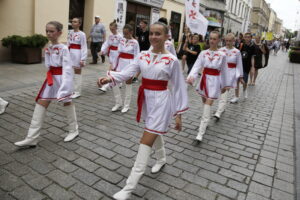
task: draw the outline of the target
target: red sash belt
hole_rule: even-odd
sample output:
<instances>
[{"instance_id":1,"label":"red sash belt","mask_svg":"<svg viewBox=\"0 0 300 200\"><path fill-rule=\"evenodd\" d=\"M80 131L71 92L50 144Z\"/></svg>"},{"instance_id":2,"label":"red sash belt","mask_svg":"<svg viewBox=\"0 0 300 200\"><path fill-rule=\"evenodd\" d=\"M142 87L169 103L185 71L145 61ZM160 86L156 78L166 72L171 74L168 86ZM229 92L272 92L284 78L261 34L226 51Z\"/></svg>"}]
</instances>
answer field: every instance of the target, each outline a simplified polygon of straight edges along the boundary
<instances>
[{"instance_id":1,"label":"red sash belt","mask_svg":"<svg viewBox=\"0 0 300 200\"><path fill-rule=\"evenodd\" d=\"M145 89L157 91L162 91L167 89L168 81L164 80L154 80L150 79L142 78L142 83L140 87L139 87L137 103L138 107L137 115L136 118L137 122L140 122L140 118L141 116L143 103L145 99L144 90Z\"/></svg>"},{"instance_id":2,"label":"red sash belt","mask_svg":"<svg viewBox=\"0 0 300 200\"><path fill-rule=\"evenodd\" d=\"M236 66L236 63L228 63L228 68L236 68L237 64Z\"/></svg>"},{"instance_id":3,"label":"red sash belt","mask_svg":"<svg viewBox=\"0 0 300 200\"><path fill-rule=\"evenodd\" d=\"M77 44L70 44L69 47L69 49L81 49L81 45Z\"/></svg>"},{"instance_id":4,"label":"red sash belt","mask_svg":"<svg viewBox=\"0 0 300 200\"><path fill-rule=\"evenodd\" d=\"M108 50L108 57L110 54L111 49L112 50L117 51L118 49L118 47L116 46L110 46Z\"/></svg>"},{"instance_id":5,"label":"red sash belt","mask_svg":"<svg viewBox=\"0 0 300 200\"><path fill-rule=\"evenodd\" d=\"M47 79L46 77L47 81L47 83L50 87L51 86L53 85L53 77L51 76L56 75L62 75L62 67L56 67L50 66L48 71L47 74Z\"/></svg>"},{"instance_id":6,"label":"red sash belt","mask_svg":"<svg viewBox=\"0 0 300 200\"><path fill-rule=\"evenodd\" d=\"M120 53L117 59L117 62L115 68L113 70L115 71L117 69L119 62L120 58L127 59L134 59L134 55L132 54L124 53Z\"/></svg>"},{"instance_id":7,"label":"red sash belt","mask_svg":"<svg viewBox=\"0 0 300 200\"><path fill-rule=\"evenodd\" d=\"M204 68L202 75L202 78L200 84L200 88L202 91L203 89L207 98L208 96L208 91L207 86L206 75L218 76L220 75L220 71L218 69L208 68Z\"/></svg>"}]
</instances>

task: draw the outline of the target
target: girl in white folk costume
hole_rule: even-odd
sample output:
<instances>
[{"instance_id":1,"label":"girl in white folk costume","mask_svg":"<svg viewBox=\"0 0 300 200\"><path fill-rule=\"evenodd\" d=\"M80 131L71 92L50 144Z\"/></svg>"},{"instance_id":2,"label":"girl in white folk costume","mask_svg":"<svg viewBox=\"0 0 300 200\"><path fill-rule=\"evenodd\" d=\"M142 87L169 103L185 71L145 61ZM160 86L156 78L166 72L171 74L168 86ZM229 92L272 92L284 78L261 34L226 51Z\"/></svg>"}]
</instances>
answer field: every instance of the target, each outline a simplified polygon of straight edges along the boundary
<instances>
[{"instance_id":1,"label":"girl in white folk costume","mask_svg":"<svg viewBox=\"0 0 300 200\"><path fill-rule=\"evenodd\" d=\"M115 20L114 22L110 23L110 30L112 33L108 38L104 44L102 46L100 53L100 55L107 55L109 58L110 66L109 70L112 70L116 64L119 54L118 49L119 44L122 37L121 35L117 33L117 24ZM108 83L100 88L99 89L100 91L105 92L110 88Z\"/></svg>"},{"instance_id":2,"label":"girl in white folk costume","mask_svg":"<svg viewBox=\"0 0 300 200\"><path fill-rule=\"evenodd\" d=\"M130 198L131 194L137 186L138 182L145 171L151 152L153 146L154 146L157 162L152 168L151 173L157 173L166 164L166 155L164 146L163 135L167 133L170 124L173 116L176 116L176 122L175 129L181 131L181 114L189 108L187 106L188 102L187 89L178 59L173 55L165 50L164 43L168 36L168 29L166 25L156 21L150 28L150 34L149 39L153 49L146 51L142 51L137 57L133 63L128 66L128 69L120 72L108 71L108 77L98 79L99 84L104 84L109 82L114 85L129 79L139 71L142 75L142 83L139 89L138 98L138 104L137 121L140 121L141 116L145 123L145 128L140 144L135 163L123 189L114 195L114 199L123 200ZM171 84L171 90L167 89L169 80Z\"/></svg>"},{"instance_id":3,"label":"girl in white folk costume","mask_svg":"<svg viewBox=\"0 0 300 200\"><path fill-rule=\"evenodd\" d=\"M115 63L113 68L112 71L120 72L127 71L128 69L129 64L132 64L140 51L139 49L139 45L138 41L133 38L133 29L131 25L126 24L123 29L123 39L122 37L118 46L118 56L117 56L115 61L112 61ZM132 93L132 79L126 79L125 97L123 109L120 112L125 113L129 110L130 106L131 99ZM113 92L115 97L116 103L114 107L112 108L112 112L118 111L122 107L122 103L121 92L119 87L113 87Z\"/></svg>"},{"instance_id":4,"label":"girl in white folk costume","mask_svg":"<svg viewBox=\"0 0 300 200\"><path fill-rule=\"evenodd\" d=\"M66 142L73 140L78 134L78 128L76 114L75 109L75 105L71 101L71 96L73 92L73 81L74 71L72 65L71 57L67 46L58 42L58 38L62 33L63 26L60 22L52 21L46 24L46 34L48 38L52 44L45 49L45 65L48 70L46 78L36 98L36 104L32 119L27 136L24 140L15 143L16 146L33 146L37 145L37 140L39 136L46 113L46 110L49 105L51 101L56 100L64 103L64 110L65 110L69 126L69 132L67 136L64 140Z\"/></svg>"},{"instance_id":5,"label":"girl in white folk costume","mask_svg":"<svg viewBox=\"0 0 300 200\"><path fill-rule=\"evenodd\" d=\"M214 116L218 119L222 116L221 115L225 110L227 102L228 92L231 88L235 88L237 87L237 83L239 80L242 84L243 82L243 70L242 57L240 51L233 46L233 45L235 41L235 37L233 33L228 33L225 38L226 46L220 49L219 50L225 53L227 58L227 67L224 68L223 73L224 71L224 76L222 76L223 82L225 88L222 90L222 94L221 94L218 106L218 108Z\"/></svg>"},{"instance_id":6,"label":"girl in white folk costume","mask_svg":"<svg viewBox=\"0 0 300 200\"><path fill-rule=\"evenodd\" d=\"M222 79L224 69L227 65L226 56L224 52L219 51L217 46L220 40L220 34L216 31L211 31L209 41L210 47L209 49L201 52L196 61L188 77L187 76L187 81L189 84L193 84L197 77L200 71L202 75L201 78L200 83L196 88L196 89L202 97L202 101L204 105L203 114L201 120L198 134L196 138L198 141L202 141L203 136L205 132L210 119L210 114L211 106L214 100L219 98L221 92L221 88L223 88L223 77Z\"/></svg>"},{"instance_id":7,"label":"girl in white folk costume","mask_svg":"<svg viewBox=\"0 0 300 200\"><path fill-rule=\"evenodd\" d=\"M75 75L74 76L74 84L75 88L74 89L74 94L70 97L73 98L77 98L81 96L82 75L82 69L85 65L85 62L87 58L87 44L86 37L85 33L79 30L80 27L82 23L81 19L77 18L73 18L72 21L72 26L73 30L70 30L69 34L68 35L68 45L70 53L72 64L74 68Z\"/></svg>"}]
</instances>

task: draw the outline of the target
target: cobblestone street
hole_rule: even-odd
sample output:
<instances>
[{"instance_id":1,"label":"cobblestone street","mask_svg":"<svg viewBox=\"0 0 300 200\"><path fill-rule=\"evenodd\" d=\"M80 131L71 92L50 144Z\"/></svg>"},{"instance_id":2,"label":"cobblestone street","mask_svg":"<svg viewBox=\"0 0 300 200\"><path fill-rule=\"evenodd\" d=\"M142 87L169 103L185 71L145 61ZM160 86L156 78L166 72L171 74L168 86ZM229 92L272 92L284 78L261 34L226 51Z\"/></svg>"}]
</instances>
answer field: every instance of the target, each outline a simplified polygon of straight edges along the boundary
<instances>
[{"instance_id":1,"label":"cobblestone street","mask_svg":"<svg viewBox=\"0 0 300 200\"><path fill-rule=\"evenodd\" d=\"M159 174L150 174L150 168L155 162L153 155L148 167L137 188L132 199L167 200L171 199L190 200L294 200L296 195L295 184L296 180L295 155L295 110L294 87L299 89L300 85L294 86L294 73L300 65L289 63L286 53L281 52L276 56L271 55L268 67L259 71L257 85L249 87L249 98L236 104L229 104L221 119L217 121L212 118L202 144L196 144L194 140L197 133L202 112L202 105L200 97L190 85L189 90L189 110L183 116L183 130L179 133L172 129L165 137L168 163ZM76 106L80 135L72 142L64 144L63 139L66 135L68 126L60 103L52 103L49 107L37 148L22 149L16 148L13 143L22 139L26 136L30 123L35 103L34 99L44 79L46 70L42 64L34 65L9 64L0 64L0 96L11 103L4 114L0 116L0 200L19 199L29 200L56 199L66 200L71 199L111 199L112 195L123 187L133 165L138 148L139 140L143 131L143 123L139 124L135 121L137 88L140 84L134 84L134 94L129 112L125 114L110 112L115 103L112 91L101 95L96 86L97 77L104 75L108 64L88 65L84 71L82 96L74 101ZM217 101L212 108L212 115L216 109ZM124 95L124 86L121 91ZM234 95L232 90L230 96Z\"/></svg>"}]
</instances>

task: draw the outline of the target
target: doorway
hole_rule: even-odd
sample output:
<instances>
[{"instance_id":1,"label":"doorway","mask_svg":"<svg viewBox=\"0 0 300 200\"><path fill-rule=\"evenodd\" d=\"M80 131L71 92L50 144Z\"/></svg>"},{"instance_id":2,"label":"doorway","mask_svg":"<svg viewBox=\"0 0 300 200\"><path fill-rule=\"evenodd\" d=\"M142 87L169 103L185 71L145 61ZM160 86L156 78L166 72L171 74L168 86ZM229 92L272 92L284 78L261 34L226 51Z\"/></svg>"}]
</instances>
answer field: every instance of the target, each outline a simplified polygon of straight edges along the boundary
<instances>
[{"instance_id":1,"label":"doorway","mask_svg":"<svg viewBox=\"0 0 300 200\"><path fill-rule=\"evenodd\" d=\"M171 15L170 25L171 29L172 37L176 43L177 41L178 43L179 38L180 28L181 19L181 15L180 13L174 12L172 10Z\"/></svg>"},{"instance_id":2,"label":"doorway","mask_svg":"<svg viewBox=\"0 0 300 200\"><path fill-rule=\"evenodd\" d=\"M75 17L81 18L82 22L81 27L80 25L80 30L83 30L84 14L84 12L85 0L70 0L69 9L69 19L68 28L69 30L72 29L71 22L71 20Z\"/></svg>"},{"instance_id":3,"label":"doorway","mask_svg":"<svg viewBox=\"0 0 300 200\"><path fill-rule=\"evenodd\" d=\"M143 19L148 21L148 24L150 24L150 18L151 8L147 6L143 6L143 5L130 2L127 3L126 18L126 24L129 24L133 26L134 32L134 36L136 33L136 31L139 26L140 21Z\"/></svg>"}]
</instances>

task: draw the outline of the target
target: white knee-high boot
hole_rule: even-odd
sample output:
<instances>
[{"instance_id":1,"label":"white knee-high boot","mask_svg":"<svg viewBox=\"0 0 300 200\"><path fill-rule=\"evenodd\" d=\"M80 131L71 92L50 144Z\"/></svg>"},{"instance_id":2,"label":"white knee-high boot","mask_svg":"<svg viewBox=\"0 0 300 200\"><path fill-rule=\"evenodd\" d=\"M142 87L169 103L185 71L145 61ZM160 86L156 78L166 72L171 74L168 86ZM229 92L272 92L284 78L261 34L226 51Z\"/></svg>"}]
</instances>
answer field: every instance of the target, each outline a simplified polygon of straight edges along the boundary
<instances>
[{"instance_id":1,"label":"white knee-high boot","mask_svg":"<svg viewBox=\"0 0 300 200\"><path fill-rule=\"evenodd\" d=\"M219 101L218 108L214 116L218 119L220 118L222 114L225 110L227 103L228 91L226 91L220 95L220 99Z\"/></svg>"},{"instance_id":2,"label":"white knee-high boot","mask_svg":"<svg viewBox=\"0 0 300 200\"><path fill-rule=\"evenodd\" d=\"M0 114L4 113L6 108L7 107L9 103L3 99L1 97L0 99Z\"/></svg>"},{"instance_id":3,"label":"white knee-high boot","mask_svg":"<svg viewBox=\"0 0 300 200\"><path fill-rule=\"evenodd\" d=\"M155 150L155 155L157 160L155 165L152 167L151 172L152 173L158 173L161 169L166 163L166 152L165 152L163 136L157 136L157 137L153 145L153 146Z\"/></svg>"},{"instance_id":4,"label":"white knee-high boot","mask_svg":"<svg viewBox=\"0 0 300 200\"><path fill-rule=\"evenodd\" d=\"M39 137L42 126L45 116L46 112L46 108L43 106L37 103L35 107L35 108L31 122L28 132L28 133L25 139L21 141L14 143L17 146L23 147L24 146L36 146L37 144L37 138Z\"/></svg>"},{"instance_id":5,"label":"white knee-high boot","mask_svg":"<svg viewBox=\"0 0 300 200\"><path fill-rule=\"evenodd\" d=\"M120 110L122 106L122 102L121 93L119 86L120 85L115 85L117 86L113 87L113 91L115 99L115 103L116 102L114 107L112 108L112 112L114 112Z\"/></svg>"},{"instance_id":6,"label":"white knee-high boot","mask_svg":"<svg viewBox=\"0 0 300 200\"><path fill-rule=\"evenodd\" d=\"M80 74L74 74L74 94L70 97L73 98L77 98L81 96L81 90L82 86L81 88L82 82L82 75Z\"/></svg>"},{"instance_id":7,"label":"white knee-high boot","mask_svg":"<svg viewBox=\"0 0 300 200\"><path fill-rule=\"evenodd\" d=\"M113 198L117 200L126 200L130 198L131 194L135 189L140 179L144 173L146 169L148 163L152 148L149 146L142 144L140 144L138 152L135 163L127 180L126 183L125 187L120 191L113 195Z\"/></svg>"},{"instance_id":8,"label":"white knee-high boot","mask_svg":"<svg viewBox=\"0 0 300 200\"><path fill-rule=\"evenodd\" d=\"M201 120L198 134L196 138L197 140L202 141L203 135L204 135L208 124L210 119L210 113L211 107L210 105L204 104L203 114Z\"/></svg>"},{"instance_id":9,"label":"white knee-high boot","mask_svg":"<svg viewBox=\"0 0 300 200\"><path fill-rule=\"evenodd\" d=\"M124 113L128 111L130 107L131 98L132 94L132 84L126 84L125 93L124 107L123 108L121 112Z\"/></svg>"},{"instance_id":10,"label":"white knee-high boot","mask_svg":"<svg viewBox=\"0 0 300 200\"><path fill-rule=\"evenodd\" d=\"M78 128L76 113L75 109L75 105L72 103L71 105L65 106L64 107L66 114L66 115L68 122L69 128L68 126L69 131L68 135L65 137L64 141L67 142L71 141L76 137L79 135Z\"/></svg>"}]
</instances>

